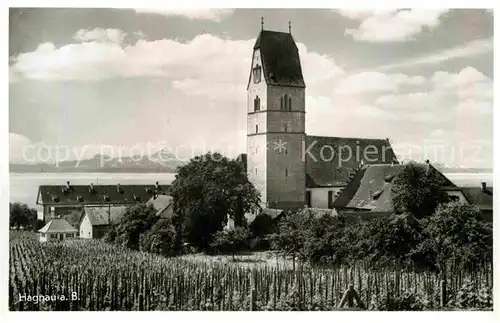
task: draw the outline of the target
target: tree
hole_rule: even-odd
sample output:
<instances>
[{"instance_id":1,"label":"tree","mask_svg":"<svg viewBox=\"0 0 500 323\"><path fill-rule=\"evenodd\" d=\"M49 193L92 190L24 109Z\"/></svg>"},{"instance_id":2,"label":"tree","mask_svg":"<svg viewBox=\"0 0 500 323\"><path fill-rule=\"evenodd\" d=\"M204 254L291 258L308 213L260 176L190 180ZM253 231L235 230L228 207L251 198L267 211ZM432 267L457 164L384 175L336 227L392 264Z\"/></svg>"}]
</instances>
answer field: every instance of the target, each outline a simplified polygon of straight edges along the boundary
<instances>
[{"instance_id":1,"label":"tree","mask_svg":"<svg viewBox=\"0 0 500 323\"><path fill-rule=\"evenodd\" d=\"M305 237L305 229L310 221L314 218L310 215L303 215L298 213L294 213L281 219L278 225L277 232L269 235L269 239L272 249L274 250L283 257L292 256L293 264L293 270L295 270L295 257L304 258L303 249L304 251Z\"/></svg>"},{"instance_id":2,"label":"tree","mask_svg":"<svg viewBox=\"0 0 500 323\"><path fill-rule=\"evenodd\" d=\"M240 224L244 213L255 210L260 202L259 194L247 177L243 165L238 160L231 160L218 153L210 153L195 157L187 164L178 168L178 172L170 190L174 204L174 211L182 217L182 224L184 235L191 244L203 250L208 248L213 238L214 233L221 230L228 216L234 219L236 227Z\"/></svg>"},{"instance_id":3,"label":"tree","mask_svg":"<svg viewBox=\"0 0 500 323\"><path fill-rule=\"evenodd\" d=\"M35 209L30 209L27 204L20 203L16 202L17 203L10 203L10 213L9 224L11 228L17 228L19 230L21 226L27 229L36 229L37 213Z\"/></svg>"},{"instance_id":4,"label":"tree","mask_svg":"<svg viewBox=\"0 0 500 323\"><path fill-rule=\"evenodd\" d=\"M346 263L350 261L355 250L355 246L356 238L355 233L360 229L357 225L353 230L345 223L343 215L334 217L325 214L319 218L314 218L306 222L308 225L303 229L304 243L303 253L305 258L312 263L334 263L339 264Z\"/></svg>"},{"instance_id":5,"label":"tree","mask_svg":"<svg viewBox=\"0 0 500 323\"><path fill-rule=\"evenodd\" d=\"M411 264L411 253L418 245L422 240L422 228L418 220L409 212L404 214L394 214L389 216L379 217L369 222L365 223L360 231L359 237L360 245L357 249L361 251L359 256L372 265L379 266L392 266L403 267Z\"/></svg>"},{"instance_id":6,"label":"tree","mask_svg":"<svg viewBox=\"0 0 500 323\"><path fill-rule=\"evenodd\" d=\"M429 164L424 165L411 162L404 166L394 179L392 190L393 197L392 198L395 212L399 214L407 212L411 213L418 219L432 215L437 206L441 203L448 202L448 195L440 189L445 183L445 178L434 168Z\"/></svg>"},{"instance_id":7,"label":"tree","mask_svg":"<svg viewBox=\"0 0 500 323\"><path fill-rule=\"evenodd\" d=\"M468 204L457 202L439 205L434 215L422 221L424 229L425 239L421 244L416 252L425 253L430 254L436 267L440 272L445 273L447 264L452 264L455 270L462 270L471 269L485 261L492 261L493 253L493 242L492 223L487 221L482 220L480 210L476 207Z\"/></svg>"},{"instance_id":8,"label":"tree","mask_svg":"<svg viewBox=\"0 0 500 323\"><path fill-rule=\"evenodd\" d=\"M231 230L225 230L219 231L214 234L214 238L210 246L221 253L227 253L231 254L234 262L235 254L248 248L249 229L242 227L238 227Z\"/></svg>"},{"instance_id":9,"label":"tree","mask_svg":"<svg viewBox=\"0 0 500 323\"><path fill-rule=\"evenodd\" d=\"M176 241L176 233L174 225L170 219L160 219L152 226L150 230L140 236L140 250L142 251L154 253L159 254L165 256L174 256L177 254Z\"/></svg>"},{"instance_id":10,"label":"tree","mask_svg":"<svg viewBox=\"0 0 500 323\"><path fill-rule=\"evenodd\" d=\"M117 243L137 251L139 247L140 236L152 227L157 220L156 211L152 205L138 204L128 208L121 219L117 223L115 228L111 228L112 234L109 234L106 240L113 240ZM112 235L115 235L114 239L110 239Z\"/></svg>"},{"instance_id":11,"label":"tree","mask_svg":"<svg viewBox=\"0 0 500 323\"><path fill-rule=\"evenodd\" d=\"M264 213L260 213L262 214L257 215L253 221L249 225L250 234L252 241L252 249L262 249L267 250L270 246L266 236L276 232L277 228L277 224L275 220L269 215Z\"/></svg>"}]
</instances>

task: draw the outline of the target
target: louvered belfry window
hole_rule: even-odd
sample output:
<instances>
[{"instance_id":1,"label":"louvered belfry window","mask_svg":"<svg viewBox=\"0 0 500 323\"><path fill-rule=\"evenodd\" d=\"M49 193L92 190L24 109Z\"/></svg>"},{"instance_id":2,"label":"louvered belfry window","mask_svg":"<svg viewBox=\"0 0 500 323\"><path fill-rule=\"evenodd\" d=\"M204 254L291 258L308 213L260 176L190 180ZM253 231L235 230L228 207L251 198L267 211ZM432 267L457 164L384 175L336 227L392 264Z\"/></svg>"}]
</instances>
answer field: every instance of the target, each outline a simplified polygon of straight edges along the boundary
<instances>
[{"instance_id":1,"label":"louvered belfry window","mask_svg":"<svg viewBox=\"0 0 500 323\"><path fill-rule=\"evenodd\" d=\"M260 66L257 64L253 69L253 79L255 84L257 84L261 82L261 66Z\"/></svg>"}]
</instances>

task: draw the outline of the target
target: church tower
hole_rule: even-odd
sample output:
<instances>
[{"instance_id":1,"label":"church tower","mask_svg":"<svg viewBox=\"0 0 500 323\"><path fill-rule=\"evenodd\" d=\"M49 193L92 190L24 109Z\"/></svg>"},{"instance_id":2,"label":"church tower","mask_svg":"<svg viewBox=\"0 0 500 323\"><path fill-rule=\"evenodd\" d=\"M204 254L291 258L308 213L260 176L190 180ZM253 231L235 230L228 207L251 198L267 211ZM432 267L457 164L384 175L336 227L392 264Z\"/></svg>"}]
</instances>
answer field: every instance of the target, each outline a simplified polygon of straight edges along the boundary
<instances>
[{"instance_id":1,"label":"church tower","mask_svg":"<svg viewBox=\"0 0 500 323\"><path fill-rule=\"evenodd\" d=\"M288 210L300 209L305 205L306 197L306 176L305 159L302 153L306 138L305 131L305 83L303 77L298 49L290 32L286 33L266 30L262 29L253 48L253 55L247 91L247 171L249 179L261 194L262 207L278 208Z\"/></svg>"}]
</instances>

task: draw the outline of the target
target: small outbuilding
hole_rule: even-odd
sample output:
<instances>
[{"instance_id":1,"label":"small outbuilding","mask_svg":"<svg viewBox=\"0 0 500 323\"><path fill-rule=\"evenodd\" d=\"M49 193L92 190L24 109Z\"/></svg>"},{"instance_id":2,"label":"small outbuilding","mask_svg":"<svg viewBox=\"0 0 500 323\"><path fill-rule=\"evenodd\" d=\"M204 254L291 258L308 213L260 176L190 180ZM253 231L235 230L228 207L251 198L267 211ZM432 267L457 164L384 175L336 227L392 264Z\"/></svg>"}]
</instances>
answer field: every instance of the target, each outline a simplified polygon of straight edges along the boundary
<instances>
[{"instance_id":1,"label":"small outbuilding","mask_svg":"<svg viewBox=\"0 0 500 323\"><path fill-rule=\"evenodd\" d=\"M110 224L118 222L125 213L128 207L84 207L79 226L80 234L80 238L89 239L96 239L104 237L109 230Z\"/></svg>"},{"instance_id":2,"label":"small outbuilding","mask_svg":"<svg viewBox=\"0 0 500 323\"><path fill-rule=\"evenodd\" d=\"M52 218L42 229L38 230L40 242L53 241L61 241L70 238L76 237L78 230L69 224L65 219L61 218Z\"/></svg>"}]
</instances>

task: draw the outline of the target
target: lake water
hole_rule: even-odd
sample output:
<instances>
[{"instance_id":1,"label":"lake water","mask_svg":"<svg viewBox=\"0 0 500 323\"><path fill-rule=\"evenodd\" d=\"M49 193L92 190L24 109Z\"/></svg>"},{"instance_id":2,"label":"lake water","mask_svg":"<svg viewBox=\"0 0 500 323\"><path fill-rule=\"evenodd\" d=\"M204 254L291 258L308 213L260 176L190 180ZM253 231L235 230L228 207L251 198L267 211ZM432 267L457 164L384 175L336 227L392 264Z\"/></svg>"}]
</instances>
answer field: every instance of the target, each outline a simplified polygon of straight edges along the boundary
<instances>
[{"instance_id":1,"label":"lake water","mask_svg":"<svg viewBox=\"0 0 500 323\"><path fill-rule=\"evenodd\" d=\"M84 185L92 183L96 185L101 184L153 184L157 181L161 184L169 185L175 178L175 174L169 173L43 173L10 173L10 201L25 203L32 207L36 207L36 197L39 185L65 185L68 180L73 184L78 185ZM493 173L447 173L446 176L458 186L480 186L480 182L487 182L490 187L493 182Z\"/></svg>"}]
</instances>

